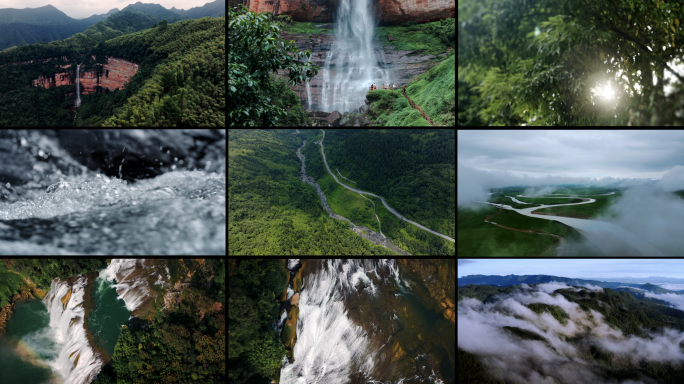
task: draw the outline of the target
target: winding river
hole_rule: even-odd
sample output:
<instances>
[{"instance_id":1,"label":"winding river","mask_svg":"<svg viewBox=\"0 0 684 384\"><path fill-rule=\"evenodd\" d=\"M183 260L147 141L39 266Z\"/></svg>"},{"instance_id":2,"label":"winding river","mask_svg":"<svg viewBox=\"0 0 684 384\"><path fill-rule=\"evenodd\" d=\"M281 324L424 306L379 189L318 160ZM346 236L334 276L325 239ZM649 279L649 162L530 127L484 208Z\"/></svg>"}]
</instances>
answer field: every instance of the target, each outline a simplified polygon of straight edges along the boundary
<instances>
[{"instance_id":1,"label":"winding river","mask_svg":"<svg viewBox=\"0 0 684 384\"><path fill-rule=\"evenodd\" d=\"M455 243L455 239L445 235L432 230L410 220L401 215L387 204L383 197L376 195L372 193L359 190L351 187L339 181L336 176L332 173L328 164L325 156L323 143L325 136L325 131L321 129L323 133L323 137L319 143L321 147L321 153L323 157L326 167L328 171L335 181L346 188L360 194L365 194L373 196L379 198L382 202L386 209L402 220L406 221L408 223L416 226L431 233L446 239Z\"/></svg>"},{"instance_id":2,"label":"winding river","mask_svg":"<svg viewBox=\"0 0 684 384\"><path fill-rule=\"evenodd\" d=\"M543 208L570 205L590 204L597 200L574 195L554 197L543 196L549 198L568 198L573 197L586 199L579 203L574 203L536 206L530 208L516 209L507 205L485 202L485 203L517 212L523 215L536 218L557 221L580 230L606 238L606 241L591 242L604 252L608 252L611 248L606 244L607 240L606 236L611 236L616 237L639 251L644 256L666 256L660 251L636 235L618 226L611 223L597 220L590 220L573 218L561 216L552 216L533 214L532 211ZM532 197L534 196L518 195L518 197ZM515 198L510 197L513 201L518 202ZM615 194L613 192L604 195Z\"/></svg>"}]
</instances>

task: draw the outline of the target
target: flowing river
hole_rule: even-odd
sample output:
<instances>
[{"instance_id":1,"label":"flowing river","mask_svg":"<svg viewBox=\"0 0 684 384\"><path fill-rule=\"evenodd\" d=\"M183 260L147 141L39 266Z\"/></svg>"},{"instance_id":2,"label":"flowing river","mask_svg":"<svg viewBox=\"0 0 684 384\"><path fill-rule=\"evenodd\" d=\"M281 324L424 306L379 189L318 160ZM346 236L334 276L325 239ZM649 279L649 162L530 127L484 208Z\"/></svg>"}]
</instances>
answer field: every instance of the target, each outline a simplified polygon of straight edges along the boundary
<instances>
[{"instance_id":1,"label":"flowing river","mask_svg":"<svg viewBox=\"0 0 684 384\"><path fill-rule=\"evenodd\" d=\"M548 205L544 205L528 208L520 209L516 209L508 205L490 203L485 201L485 203L517 212L523 215L536 218L557 221L580 230L603 237L610 236L618 238L639 251L644 256L665 256L663 253L636 235L614 224L602 221L581 219L559 216L552 216L532 214L532 211L543 208L594 203L597 200L578 196L570 196L554 197L544 196L548 198L567 198L571 197L584 198L585 202L575 203ZM593 244L606 253L611 250L604 241L597 241ZM514 198L510 197L514 202L520 202ZM518 195L520 197L530 197L532 196ZM615 194L613 192L604 195Z\"/></svg>"}]
</instances>

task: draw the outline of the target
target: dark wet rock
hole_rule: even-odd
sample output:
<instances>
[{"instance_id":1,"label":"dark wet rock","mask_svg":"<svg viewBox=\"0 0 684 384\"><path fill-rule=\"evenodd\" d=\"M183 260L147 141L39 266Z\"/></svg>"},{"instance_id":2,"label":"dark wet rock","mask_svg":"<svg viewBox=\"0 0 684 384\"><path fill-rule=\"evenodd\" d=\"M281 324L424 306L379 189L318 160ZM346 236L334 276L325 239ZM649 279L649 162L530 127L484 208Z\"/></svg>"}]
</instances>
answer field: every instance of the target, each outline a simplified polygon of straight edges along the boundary
<instances>
[{"instance_id":1,"label":"dark wet rock","mask_svg":"<svg viewBox=\"0 0 684 384\"><path fill-rule=\"evenodd\" d=\"M139 179L152 178L174 169L199 169L218 172L221 163L220 158L225 159L225 132L217 130L74 130L65 129L56 131L56 137L65 150L75 159L93 171L100 172L108 176L120 177L130 182Z\"/></svg>"},{"instance_id":2,"label":"dark wet rock","mask_svg":"<svg viewBox=\"0 0 684 384\"><path fill-rule=\"evenodd\" d=\"M44 188L60 181L62 176L85 174L89 170L102 173L108 176L119 176L119 169L121 165L121 177L130 182L136 179L152 178L166 172L176 169L194 170L199 169L211 172L225 172L225 131L208 129L162 130L46 130L0 130L0 184L22 185L27 184L39 188Z\"/></svg>"},{"instance_id":3,"label":"dark wet rock","mask_svg":"<svg viewBox=\"0 0 684 384\"><path fill-rule=\"evenodd\" d=\"M342 116L338 111L334 111L326 118L326 122L331 125L337 125L340 121L342 117Z\"/></svg>"}]
</instances>

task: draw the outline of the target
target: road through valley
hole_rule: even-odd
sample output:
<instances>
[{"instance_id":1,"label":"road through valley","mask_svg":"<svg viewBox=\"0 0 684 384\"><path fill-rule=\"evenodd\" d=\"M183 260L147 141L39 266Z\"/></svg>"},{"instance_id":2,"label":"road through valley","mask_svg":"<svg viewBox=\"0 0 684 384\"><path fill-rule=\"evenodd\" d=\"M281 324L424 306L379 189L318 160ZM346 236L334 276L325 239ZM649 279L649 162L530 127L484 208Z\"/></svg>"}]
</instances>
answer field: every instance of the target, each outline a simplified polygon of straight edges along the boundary
<instances>
[{"instance_id":1,"label":"road through valley","mask_svg":"<svg viewBox=\"0 0 684 384\"><path fill-rule=\"evenodd\" d=\"M328 171L335 181L346 188L360 194L365 194L377 197L381 200L386 209L393 213L394 215L407 222L431 233L446 239L455 243L455 239L427 228L406 218L390 207L382 197L369 192L362 191L351 187L339 181L336 176L332 173L328 164L325 156L323 143L325 136L325 131L321 129L323 133L323 137L320 142L322 157L323 155L324 162Z\"/></svg>"}]
</instances>

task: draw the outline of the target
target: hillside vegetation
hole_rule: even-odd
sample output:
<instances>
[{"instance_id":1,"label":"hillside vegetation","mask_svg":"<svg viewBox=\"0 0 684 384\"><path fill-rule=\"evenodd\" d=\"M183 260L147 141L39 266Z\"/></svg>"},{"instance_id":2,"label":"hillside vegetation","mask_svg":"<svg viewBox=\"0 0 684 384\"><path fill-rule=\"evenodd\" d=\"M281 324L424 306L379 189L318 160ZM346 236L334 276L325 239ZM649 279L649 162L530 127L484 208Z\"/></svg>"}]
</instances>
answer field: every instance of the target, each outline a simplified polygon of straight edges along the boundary
<instances>
[{"instance_id":1,"label":"hillside vegetation","mask_svg":"<svg viewBox=\"0 0 684 384\"><path fill-rule=\"evenodd\" d=\"M324 210L314 187L300 180L300 160L295 154L303 139L293 135L293 130L228 130L229 147L228 235L229 255L392 255L392 252L353 233L346 222L331 219ZM316 132L307 130L298 135L308 140L306 148L314 147L312 140ZM310 158L306 154L306 172L310 175Z\"/></svg>"},{"instance_id":2,"label":"hillside vegetation","mask_svg":"<svg viewBox=\"0 0 684 384\"><path fill-rule=\"evenodd\" d=\"M406 88L406 94L439 126L455 126L455 56L452 55L440 64L411 80ZM368 117L373 121L381 120L380 125L385 126L432 126L429 122L423 118L419 111L411 107L409 103L400 90L394 91L382 89L368 92L367 98L371 103Z\"/></svg>"},{"instance_id":3,"label":"hillside vegetation","mask_svg":"<svg viewBox=\"0 0 684 384\"><path fill-rule=\"evenodd\" d=\"M381 196L385 199L388 205L407 218L440 233L455 238L455 130L385 130L333 129L326 131L324 143L326 158L332 172L338 169L342 174L356 182L355 188ZM367 197L375 202L376 212L380 218L383 233L401 248L414 255L446 255L455 253L454 243L400 220L385 208L378 198ZM323 181L328 174L318 145L306 146L303 151L307 160L307 173L318 181ZM371 218L372 206L368 203L359 214ZM322 133L317 130L313 139L320 140ZM328 184L324 182L321 187Z\"/></svg>"},{"instance_id":4,"label":"hillside vegetation","mask_svg":"<svg viewBox=\"0 0 684 384\"><path fill-rule=\"evenodd\" d=\"M134 10L126 10L116 14L63 41L18 47L0 53L0 64L33 60L33 63L0 67L0 76L6 79L0 86L0 126L72 126L74 114L67 110L75 98L75 85L69 85L46 89L39 87L25 87L40 76L50 76L66 70L55 65L71 64L70 73L75 76L75 63L82 63L81 71L95 70L101 72L107 56L119 58L139 64L138 72L123 89L111 91L100 87L98 94L82 95L82 103L75 122L77 126L225 126L225 18L204 18L168 24L163 20L157 25L153 16ZM43 64L43 60L64 57L69 60L50 60Z\"/></svg>"}]
</instances>

